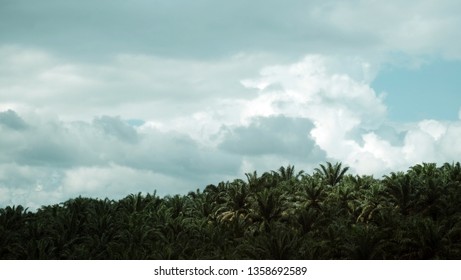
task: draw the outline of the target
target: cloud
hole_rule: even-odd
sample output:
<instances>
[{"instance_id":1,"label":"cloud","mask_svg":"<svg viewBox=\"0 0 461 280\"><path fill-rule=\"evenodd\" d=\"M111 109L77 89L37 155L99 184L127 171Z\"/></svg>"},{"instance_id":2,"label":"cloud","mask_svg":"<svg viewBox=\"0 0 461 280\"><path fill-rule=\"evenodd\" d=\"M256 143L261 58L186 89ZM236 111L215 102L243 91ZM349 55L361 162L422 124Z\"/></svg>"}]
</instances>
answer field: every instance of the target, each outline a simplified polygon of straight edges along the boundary
<instances>
[{"instance_id":1,"label":"cloud","mask_svg":"<svg viewBox=\"0 0 461 280\"><path fill-rule=\"evenodd\" d=\"M0 11L2 43L16 43L40 48L51 49L68 56L95 60L118 53L154 53L161 56L195 58L216 58L240 52L265 52L285 54L292 57L322 50L327 54L362 54L374 52L405 52L415 54L430 54L434 52L459 58L461 40L455 36L460 22L458 15L461 9L460 1L452 0L437 1L427 0L405 3L395 0L383 2L369 1L311 1L293 0L282 4L277 1L234 1L227 3L219 3L209 0L196 1L192 3L168 0L157 1L137 0L127 4L120 1L81 1L74 3L51 0L44 0L38 5L17 1L2 6Z\"/></svg>"},{"instance_id":2,"label":"cloud","mask_svg":"<svg viewBox=\"0 0 461 280\"><path fill-rule=\"evenodd\" d=\"M115 164L104 166L80 167L67 170L64 174L60 188L62 192L69 196L84 195L94 197L94 196L101 197L121 198L131 193L135 193L142 191L151 193L155 191L160 195L166 195L171 193L166 186L174 187L174 192L186 192L193 188L187 180L172 177L159 173L148 170L137 169L126 166L122 166Z\"/></svg>"},{"instance_id":3,"label":"cloud","mask_svg":"<svg viewBox=\"0 0 461 280\"><path fill-rule=\"evenodd\" d=\"M157 189L160 194L184 192L212 183L244 176L245 172L273 170L282 165L291 164L308 172L326 160L341 161L355 172L380 175L391 170L407 169L410 165L424 161L444 162L459 159L461 152L456 144L461 131L460 121L444 122L428 119L416 123L398 124L389 122L384 97L377 94L370 85L377 70L373 63L355 56L327 56L308 55L296 62L262 67L259 73L240 78L238 63L260 58L236 57L214 64L192 62L176 73L171 69L166 69L166 73L155 74L158 66L173 65L179 67L181 63L146 56L143 63L139 57L126 56L122 59L124 67L76 64L66 69L89 83L90 92L77 90L72 100L72 89L62 96L57 91L48 93L53 97L46 110L46 98L38 96L34 101L41 101L35 106L24 96L16 96L8 103L1 103L0 128L2 135L0 139L0 193L4 194L0 204L20 203L37 207L43 204L58 203L79 194L102 197L118 197L139 191L150 192ZM158 95L147 73L151 73L154 80L185 79L189 70L199 76L210 74L212 82L187 82L168 93L175 97ZM61 65L62 61L48 55L33 53L33 60L38 66L27 71L32 77L42 77L50 65ZM127 88L141 89L141 93L130 102L131 95L119 93L108 77L112 77ZM220 79L236 84L215 93ZM2 100L6 100L7 82L3 81ZM82 110L80 114L68 114L68 110ZM90 101L97 89L101 89L101 94ZM113 88L115 96L111 100L109 88ZM192 98L184 90L189 86ZM25 59L25 65L31 65L30 59ZM151 94L145 88L154 90Z\"/></svg>"},{"instance_id":4,"label":"cloud","mask_svg":"<svg viewBox=\"0 0 461 280\"><path fill-rule=\"evenodd\" d=\"M261 117L256 118L247 126L238 126L234 128L224 128L224 134L222 137L223 141L219 144L219 148L236 154L249 156L270 155L276 155L293 159L296 158L302 161L308 160L315 161L313 157L316 154L322 154L312 139L308 136L308 132L313 128L313 124L307 119L288 118L282 115L281 116ZM325 159L324 154L318 158Z\"/></svg>"},{"instance_id":5,"label":"cloud","mask_svg":"<svg viewBox=\"0 0 461 280\"><path fill-rule=\"evenodd\" d=\"M397 52L415 55L440 54L447 56L460 58L459 47L461 43L459 39L452 36L461 22L457 15L461 9L460 2L448 0L435 3L429 0L424 0L417 3L401 3L397 1L376 2L372 1L335 1L328 4L319 6L314 14L316 19L337 32L337 38L354 39L365 46L359 46L353 43L346 44L366 52Z\"/></svg>"},{"instance_id":6,"label":"cloud","mask_svg":"<svg viewBox=\"0 0 461 280\"><path fill-rule=\"evenodd\" d=\"M425 161L443 162L456 160L459 156L456 148L450 149L445 143L454 141L453 136L460 122L441 122L434 120L424 120L414 124L409 123L403 126L390 123L387 118L387 110L383 97L377 95L370 86L364 72L356 71L360 65L367 65L364 61L347 59L332 56L310 55L297 63L286 65L278 65L264 68L259 78L244 80L243 85L259 90L259 96L247 103L247 108L243 110L243 115L251 119L257 116L272 116L283 115L291 118L302 117L313 124L313 128L309 130L309 134L316 146L326 153L327 158L339 161L352 167L355 172L370 174L382 174L391 170L402 170L411 165ZM452 150L451 154L445 151Z\"/></svg>"},{"instance_id":7,"label":"cloud","mask_svg":"<svg viewBox=\"0 0 461 280\"><path fill-rule=\"evenodd\" d=\"M427 120L412 124L398 125L388 122L384 97L377 94L370 85L379 70L380 65L366 57L334 55L308 55L296 62L273 63L280 58L273 55L241 53L228 58L201 60L190 58L170 58L157 55L125 53L106 57L98 62L74 61L49 51L10 45L0 47L0 153L0 162L6 171L0 177L0 192L6 195L1 203L24 203L32 205L60 201L77 194L105 196L151 189L154 184L165 193L180 191L239 176L254 169L263 170L273 169L283 164L294 164L299 168L308 169L325 160L340 161L361 173L381 174L390 170L402 169L421 161L455 161L461 154L456 143L460 130L459 122L443 122ZM327 9L318 12L322 14L335 12Z\"/></svg>"},{"instance_id":8,"label":"cloud","mask_svg":"<svg viewBox=\"0 0 461 280\"><path fill-rule=\"evenodd\" d=\"M58 183L59 179L62 175L62 169L51 169L45 166L32 166L15 163L8 163L2 162L0 165L0 195L0 206L3 207L7 205L16 205L20 204L33 210L39 207L43 204L54 203L58 203L68 198L60 192Z\"/></svg>"},{"instance_id":9,"label":"cloud","mask_svg":"<svg viewBox=\"0 0 461 280\"><path fill-rule=\"evenodd\" d=\"M101 116L93 120L93 125L104 132L108 138L113 137L119 140L130 143L135 144L138 140L138 136L137 132L134 127L130 126L128 123L124 122L118 117Z\"/></svg>"},{"instance_id":10,"label":"cloud","mask_svg":"<svg viewBox=\"0 0 461 280\"><path fill-rule=\"evenodd\" d=\"M165 58L154 55L130 54L118 54L103 62L91 62L67 60L46 51L11 45L0 47L0 86L0 109L11 109L19 111L41 110L57 115L61 118L69 120L88 120L97 115L123 115L128 118L139 119L164 120L180 116L184 113L192 114L209 106L210 101L215 102L229 96L236 98L247 98L252 93L242 88L238 81L257 70L260 66L273 60L275 58L262 54L251 55L239 54L226 59L210 61Z\"/></svg>"},{"instance_id":11,"label":"cloud","mask_svg":"<svg viewBox=\"0 0 461 280\"><path fill-rule=\"evenodd\" d=\"M8 128L15 130L21 130L27 128L27 124L25 123L23 119L18 116L15 111L11 110L8 110L4 112L0 112L0 124Z\"/></svg>"},{"instance_id":12,"label":"cloud","mask_svg":"<svg viewBox=\"0 0 461 280\"><path fill-rule=\"evenodd\" d=\"M139 126L130 126L128 122L119 117L102 116L94 118L92 122L78 121L61 121L55 118L30 112L21 116L13 111L7 111L0 114L23 119L28 129L14 130L0 126L2 137L0 141L0 191L6 195L0 201L0 205L13 204L22 204L33 208L45 204L61 202L77 195L85 195L95 197L120 197L137 191L150 192L156 189L161 195L185 192L212 183L216 183L227 178L235 177L240 165L239 158L210 147L202 146L187 135L177 131L163 132L151 127Z\"/></svg>"}]
</instances>

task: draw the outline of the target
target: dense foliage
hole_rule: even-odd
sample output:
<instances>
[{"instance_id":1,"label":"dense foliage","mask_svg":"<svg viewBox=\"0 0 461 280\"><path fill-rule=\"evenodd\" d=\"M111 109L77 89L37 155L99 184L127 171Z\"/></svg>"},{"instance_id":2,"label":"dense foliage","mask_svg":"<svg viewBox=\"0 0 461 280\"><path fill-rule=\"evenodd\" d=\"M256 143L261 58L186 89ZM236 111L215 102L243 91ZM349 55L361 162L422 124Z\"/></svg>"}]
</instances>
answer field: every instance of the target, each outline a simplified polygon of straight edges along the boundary
<instances>
[{"instance_id":1,"label":"dense foliage","mask_svg":"<svg viewBox=\"0 0 461 280\"><path fill-rule=\"evenodd\" d=\"M0 209L0 258L5 259L457 259L461 258L461 167L459 163L440 166L425 163L411 167L407 172L391 173L379 180L369 176L354 176L347 173L347 169L338 164L323 164L310 175L295 171L292 165L259 175L255 172L246 174L246 180L237 179L231 182L222 182L188 194L160 197L155 194L132 194L118 201L78 197L57 205L43 206L35 212L26 211L21 205Z\"/></svg>"}]
</instances>

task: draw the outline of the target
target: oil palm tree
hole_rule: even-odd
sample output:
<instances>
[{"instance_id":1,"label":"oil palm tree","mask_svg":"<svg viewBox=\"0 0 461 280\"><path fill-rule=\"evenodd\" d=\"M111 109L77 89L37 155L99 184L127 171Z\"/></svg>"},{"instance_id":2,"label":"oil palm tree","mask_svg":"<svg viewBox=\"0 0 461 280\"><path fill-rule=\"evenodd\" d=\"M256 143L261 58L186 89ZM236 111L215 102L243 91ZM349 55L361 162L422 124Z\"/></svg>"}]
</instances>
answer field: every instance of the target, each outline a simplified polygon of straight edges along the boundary
<instances>
[{"instance_id":1,"label":"oil palm tree","mask_svg":"<svg viewBox=\"0 0 461 280\"><path fill-rule=\"evenodd\" d=\"M441 224L429 218L412 217L406 224L407 228L405 230L401 230L399 234L399 244L401 248L401 256L405 259L438 259L443 258L446 256L449 249L449 243L448 232L443 224Z\"/></svg>"},{"instance_id":2,"label":"oil palm tree","mask_svg":"<svg viewBox=\"0 0 461 280\"><path fill-rule=\"evenodd\" d=\"M299 259L298 254L300 247L300 238L291 230L279 225L272 225L273 230L269 233L265 232L257 236L247 240L244 244L240 245L238 248L245 257L251 259L267 259L278 260Z\"/></svg>"},{"instance_id":3,"label":"oil palm tree","mask_svg":"<svg viewBox=\"0 0 461 280\"><path fill-rule=\"evenodd\" d=\"M305 177L299 185L300 187L297 193L298 201L301 201L301 208L307 208L311 207L320 210L322 209L326 196L327 198L327 193L321 182L312 177Z\"/></svg>"},{"instance_id":4,"label":"oil palm tree","mask_svg":"<svg viewBox=\"0 0 461 280\"><path fill-rule=\"evenodd\" d=\"M414 208L416 204L418 195L413 177L408 174L404 174L403 172L391 172L390 176L386 175L385 174L383 182L385 186L385 192L390 199L399 210L402 215L408 215Z\"/></svg>"},{"instance_id":5,"label":"oil palm tree","mask_svg":"<svg viewBox=\"0 0 461 280\"><path fill-rule=\"evenodd\" d=\"M442 173L443 173L448 180L452 182L461 183L461 166L460 162L456 162L458 163L446 163L440 168Z\"/></svg>"},{"instance_id":6,"label":"oil palm tree","mask_svg":"<svg viewBox=\"0 0 461 280\"><path fill-rule=\"evenodd\" d=\"M319 227L320 226L322 226L325 221L324 215L323 212L316 208L310 207L306 207L308 208L301 209L297 215L297 223L298 223L301 235L304 235Z\"/></svg>"},{"instance_id":7,"label":"oil palm tree","mask_svg":"<svg viewBox=\"0 0 461 280\"><path fill-rule=\"evenodd\" d=\"M226 193L225 197L225 201L217 210L217 214L218 218L222 221L231 221L236 218L241 216L245 217L249 212L250 201L249 198L250 192L248 186L244 181L240 180L235 180L229 187Z\"/></svg>"},{"instance_id":8,"label":"oil palm tree","mask_svg":"<svg viewBox=\"0 0 461 280\"><path fill-rule=\"evenodd\" d=\"M272 173L268 172L264 172L259 178L256 170L252 173L244 173L247 178L248 185L251 192L257 192L261 191L265 189L268 189L276 187L278 182L278 177Z\"/></svg>"},{"instance_id":9,"label":"oil palm tree","mask_svg":"<svg viewBox=\"0 0 461 280\"><path fill-rule=\"evenodd\" d=\"M345 255L349 259L359 260L382 259L384 258L384 249L386 245L385 239L382 238L382 235L378 228L372 225L355 224L347 232L346 241L344 247L345 251Z\"/></svg>"},{"instance_id":10,"label":"oil palm tree","mask_svg":"<svg viewBox=\"0 0 461 280\"><path fill-rule=\"evenodd\" d=\"M323 179L326 184L330 186L334 186L336 185L341 181L345 174L349 169L349 167L346 167L342 168L342 164L340 163L336 163L333 165L329 162L327 162L326 165L320 164L320 168L315 168L315 172Z\"/></svg>"},{"instance_id":11,"label":"oil palm tree","mask_svg":"<svg viewBox=\"0 0 461 280\"><path fill-rule=\"evenodd\" d=\"M283 166L282 166L276 171L272 171L272 174L280 181L285 181L298 180L304 172L302 170L297 173L295 173L295 167L290 165L289 164L286 168Z\"/></svg>"},{"instance_id":12,"label":"oil palm tree","mask_svg":"<svg viewBox=\"0 0 461 280\"><path fill-rule=\"evenodd\" d=\"M283 195L275 190L266 189L253 195L253 202L252 211L250 214L250 218L258 224L258 231L262 231L269 232L271 223L281 218L284 211L286 207Z\"/></svg>"},{"instance_id":13,"label":"oil palm tree","mask_svg":"<svg viewBox=\"0 0 461 280\"><path fill-rule=\"evenodd\" d=\"M25 241L23 236L25 228L26 221L30 219L30 213L28 213L28 209L20 205L16 206L8 206L0 210L0 258L13 259L18 258L18 248L20 248L23 241Z\"/></svg>"}]
</instances>

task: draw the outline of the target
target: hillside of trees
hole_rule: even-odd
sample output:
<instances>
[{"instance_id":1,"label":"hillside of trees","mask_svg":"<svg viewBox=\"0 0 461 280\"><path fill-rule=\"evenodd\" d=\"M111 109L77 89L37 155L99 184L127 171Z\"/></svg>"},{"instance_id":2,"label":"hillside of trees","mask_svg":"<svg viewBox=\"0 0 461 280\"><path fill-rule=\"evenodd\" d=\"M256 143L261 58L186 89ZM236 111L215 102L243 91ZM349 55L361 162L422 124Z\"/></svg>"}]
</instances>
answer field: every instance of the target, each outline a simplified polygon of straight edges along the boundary
<instances>
[{"instance_id":1,"label":"hillside of trees","mask_svg":"<svg viewBox=\"0 0 461 280\"><path fill-rule=\"evenodd\" d=\"M430 163L417 164L404 172L393 172L379 179L349 174L348 169L340 164L321 164L312 174L296 171L293 166L283 167L260 175L255 172L246 174L246 178L207 186L201 190L192 191L187 194L160 197L154 192L150 194L132 194L118 201L78 197L56 205L43 206L34 213L21 206L10 206L0 209L0 259L361 259L461 259L461 163L447 163L441 166Z\"/></svg>"}]
</instances>

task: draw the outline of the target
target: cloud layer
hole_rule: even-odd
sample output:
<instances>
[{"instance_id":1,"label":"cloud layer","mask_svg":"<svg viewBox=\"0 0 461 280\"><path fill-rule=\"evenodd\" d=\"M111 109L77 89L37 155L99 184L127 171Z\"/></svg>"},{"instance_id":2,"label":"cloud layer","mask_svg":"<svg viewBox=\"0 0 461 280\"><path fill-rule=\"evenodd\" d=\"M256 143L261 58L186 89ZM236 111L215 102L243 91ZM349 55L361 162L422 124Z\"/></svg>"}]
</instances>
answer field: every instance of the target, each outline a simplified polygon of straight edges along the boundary
<instances>
[{"instance_id":1,"label":"cloud layer","mask_svg":"<svg viewBox=\"0 0 461 280\"><path fill-rule=\"evenodd\" d=\"M461 40L457 35L461 21L461 2L455 0L406 2L398 1L277 1L230 1L226 3L207 0L189 2L172 0L150 1L69 1L45 0L39 4L19 0L0 2L0 155L0 206L19 203L35 208L43 204L58 203L78 194L114 198L141 191L151 192L156 188L161 195L188 191L212 183L244 176L245 172L271 170L290 163L309 172L323 161L341 161L355 172L380 175L391 170L399 170L422 161L459 161L461 149L457 143L461 130L461 107L458 120L446 121L430 118L405 123L389 118L392 105L386 97L394 94L377 92L372 84L384 68L414 69L442 59L454 62L461 60ZM451 98L456 105L456 87L451 87Z\"/></svg>"},{"instance_id":2,"label":"cloud layer","mask_svg":"<svg viewBox=\"0 0 461 280\"><path fill-rule=\"evenodd\" d=\"M149 88L128 102L129 97L118 94L114 101L110 99L110 91L100 89L110 85L107 73L91 76L92 82L86 85L87 89L74 96L91 99L82 103L72 100L72 92L53 92L34 97L38 104L47 102L46 94L53 96L48 105L32 107L26 94L30 88L45 92L55 83L32 81L53 70L57 76L73 76L65 81L80 81L91 78L86 73L96 73L105 67L98 65L85 65L86 71L77 71L81 65L74 65L67 68L56 65L30 69L32 84L16 91L10 103L3 103L0 115L1 150L0 187L2 205L19 203L35 207L48 203L56 203L77 195L119 197L138 191L152 192L155 188L162 194L184 192L223 180L242 177L244 172L275 169L284 164L294 164L299 168L310 170L324 160L341 161L355 172L378 175L391 170L399 170L422 161L440 162L457 160L461 155L461 151L455 143L461 132L461 121L443 122L435 120L423 120L417 123L393 124L388 121L384 96L378 96L370 85L374 73L369 62L357 58L319 55L308 55L296 63L274 65L261 68L258 75L244 79L234 89L241 88L232 99L201 84L189 84L171 93L184 97L179 99L168 96L158 99L147 92L157 92L157 86L148 79L142 80L132 78L157 68L158 64L149 65L156 57L144 57L142 65L136 56L124 56L124 67L112 67L110 73L118 72L118 81L128 89L135 79L138 88ZM104 100L122 113L118 115L98 115L88 120L76 118L75 109L84 110L86 115L94 108L111 111L111 107L97 105ZM195 65L195 73L211 73L210 64ZM199 106L186 106L193 100L186 95L195 94ZM174 111L168 114L160 114L163 105ZM4 101L9 88L3 83L2 93ZM131 78L123 79L119 73L132 73ZM54 61L53 57L42 54L46 61ZM102 96L91 97L99 88ZM234 58L221 64L232 65ZM167 80L179 79L175 74ZM65 105L67 97L73 103ZM122 115L130 110L133 115ZM129 64L141 66L141 70ZM212 69L222 69L215 65Z\"/></svg>"},{"instance_id":3,"label":"cloud layer","mask_svg":"<svg viewBox=\"0 0 461 280\"><path fill-rule=\"evenodd\" d=\"M12 2L3 2L0 10L2 43L16 43L41 48L54 49L63 54L85 58L98 59L108 54L113 55L121 52L154 53L171 57L185 57L206 58L233 54L240 51L282 53L291 57L321 50L336 54L340 52L394 52L426 54L441 53L447 56L460 58L461 41L456 35L460 22L461 3L455 0L406 2L391 0L385 2L348 0L344 1L329 0L313 1L292 0L282 3L278 1L249 1L237 0L227 3L205 0L190 2L167 0L156 1L138 0L128 2L104 0L96 2L86 0L74 3L51 0L42 1L38 4L20 0Z\"/></svg>"}]
</instances>

